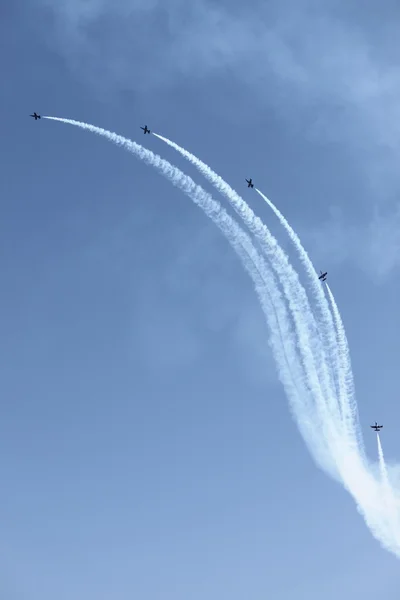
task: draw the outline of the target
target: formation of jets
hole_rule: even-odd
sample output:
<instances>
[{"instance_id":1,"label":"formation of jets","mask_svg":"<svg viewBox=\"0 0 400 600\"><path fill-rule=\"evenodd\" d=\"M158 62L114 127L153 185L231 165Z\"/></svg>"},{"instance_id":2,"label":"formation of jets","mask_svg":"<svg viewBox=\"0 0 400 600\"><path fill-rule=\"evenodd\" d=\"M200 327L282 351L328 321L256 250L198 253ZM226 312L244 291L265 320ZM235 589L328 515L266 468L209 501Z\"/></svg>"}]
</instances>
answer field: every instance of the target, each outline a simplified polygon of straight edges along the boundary
<instances>
[{"instance_id":1,"label":"formation of jets","mask_svg":"<svg viewBox=\"0 0 400 600\"><path fill-rule=\"evenodd\" d=\"M327 272L324 272L320 271L320 276L317 278L323 282L326 282ZM375 424L370 426L373 429L378 433L383 426L384 425L378 425L376 421ZM248 188L254 188L254 185L252 181L252 178L248 179L245 179ZM150 128L149 130L146 124L144 127L140 127L144 132L144 134L148 133L149 134L151 133ZM29 116L33 118L36 120L41 118L41 116L35 112Z\"/></svg>"},{"instance_id":2,"label":"formation of jets","mask_svg":"<svg viewBox=\"0 0 400 600\"><path fill-rule=\"evenodd\" d=\"M320 271L320 274L318 278L321 282L325 282L326 281L328 272L324 272ZM379 432L383 425L378 425L376 421L374 425L369 426L377 432ZM252 188L255 186L254 185L251 178L249 180L245 179L248 185L247 186L248 188Z\"/></svg>"}]
</instances>

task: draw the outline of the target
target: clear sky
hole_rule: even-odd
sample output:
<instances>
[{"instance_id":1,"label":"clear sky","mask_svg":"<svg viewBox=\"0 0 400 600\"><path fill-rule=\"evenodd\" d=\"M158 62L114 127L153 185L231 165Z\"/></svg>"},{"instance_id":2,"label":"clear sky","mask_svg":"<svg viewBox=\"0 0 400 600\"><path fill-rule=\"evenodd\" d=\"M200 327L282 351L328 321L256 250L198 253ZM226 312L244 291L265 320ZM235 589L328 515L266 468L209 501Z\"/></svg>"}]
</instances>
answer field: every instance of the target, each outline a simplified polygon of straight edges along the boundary
<instances>
[{"instance_id":1,"label":"clear sky","mask_svg":"<svg viewBox=\"0 0 400 600\"><path fill-rule=\"evenodd\" d=\"M150 0L24 0L1 7L0 34L2 74L0 156L0 239L2 262L1 326L0 505L0 597L9 600L109 600L319 599L398 598L399 564L371 535L348 493L316 467L292 419L268 344L268 331L251 282L226 240L186 196L131 155L93 135L58 123L28 119L31 111L86 121L128 136L168 158L210 189L192 167L153 136L142 136L141 124L176 141L203 159L240 191L291 253L284 233L258 195L244 186L247 176L283 210L305 243L317 268L326 269L344 320L350 344L361 421L369 456L376 457L376 440L368 425L377 419L385 424L381 440L389 463L398 459L398 403L400 209L398 176L400 128L399 7L397 2L276 0L265 2Z\"/></svg>"}]
</instances>

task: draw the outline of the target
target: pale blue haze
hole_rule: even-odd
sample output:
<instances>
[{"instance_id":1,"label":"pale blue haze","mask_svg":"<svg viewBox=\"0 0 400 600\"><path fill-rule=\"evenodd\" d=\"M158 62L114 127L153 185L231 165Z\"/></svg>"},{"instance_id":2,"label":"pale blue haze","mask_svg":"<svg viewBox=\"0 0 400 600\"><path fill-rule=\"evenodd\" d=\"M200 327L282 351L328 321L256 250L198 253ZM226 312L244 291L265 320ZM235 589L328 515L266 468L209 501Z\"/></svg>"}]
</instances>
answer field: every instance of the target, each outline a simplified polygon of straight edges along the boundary
<instances>
[{"instance_id":1,"label":"pale blue haze","mask_svg":"<svg viewBox=\"0 0 400 600\"><path fill-rule=\"evenodd\" d=\"M309 600L398 599L399 563L372 538L349 495L315 466L292 420L268 345L268 332L251 283L227 242L188 198L131 155L93 135L58 123L28 119L31 111L86 121L130 137L168 158L209 190L197 172L157 139L142 135L141 124L174 140L205 160L245 197L292 255L292 250L272 214L243 179L248 177L279 206L303 239L317 268L326 269L347 329L355 375L360 416L370 457L376 456L375 438L368 425L375 420L385 423L381 441L389 463L399 458L400 405L398 401L400 208L399 199L400 118L399 3L288 0L265 3L103 0L60 2L53 0L23 0L2 5L0 23L2 90L1 98L0 234L2 274L0 357L1 361L0 468L0 596L6 600L132 600L265 600Z\"/></svg>"}]
</instances>

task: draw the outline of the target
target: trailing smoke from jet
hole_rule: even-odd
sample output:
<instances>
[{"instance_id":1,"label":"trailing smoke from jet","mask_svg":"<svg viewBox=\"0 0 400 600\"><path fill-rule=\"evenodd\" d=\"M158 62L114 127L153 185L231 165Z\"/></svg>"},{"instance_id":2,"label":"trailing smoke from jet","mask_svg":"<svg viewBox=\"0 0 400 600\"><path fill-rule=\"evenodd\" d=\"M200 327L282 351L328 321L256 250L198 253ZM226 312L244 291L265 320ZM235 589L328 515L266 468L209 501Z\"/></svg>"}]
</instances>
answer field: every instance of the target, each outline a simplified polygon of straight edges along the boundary
<instances>
[{"instance_id":1,"label":"trailing smoke from jet","mask_svg":"<svg viewBox=\"0 0 400 600\"><path fill-rule=\"evenodd\" d=\"M302 367L297 347L298 342L291 326L286 307L281 295L278 284L264 258L259 255L250 238L216 201L190 178L172 164L140 145L118 134L78 121L47 116L43 118L75 126L96 134L127 150L157 170L192 199L221 230L237 253L254 282L259 299L270 330L270 343L278 368L280 379L293 406L304 406L309 396L309 383L306 379L306 373ZM315 411L314 406L308 405L307 415L299 419L299 425L310 448L314 442L314 434L312 426L312 417ZM329 468L329 458L327 453L325 468ZM333 465L330 473L335 476ZM322 460L322 451L317 461Z\"/></svg>"},{"instance_id":2,"label":"trailing smoke from jet","mask_svg":"<svg viewBox=\"0 0 400 600\"><path fill-rule=\"evenodd\" d=\"M303 363L307 363L306 371L308 376L310 389L313 394L323 393L328 397L332 382L324 355L324 349L318 334L318 326L314 318L306 293L289 261L287 256L269 230L239 194L225 181L206 164L194 155L174 142L158 134L152 134L174 149L198 169L203 176L226 198L257 240L258 244L271 264L279 279L289 306L297 333L299 337L299 351L302 357ZM336 407L332 404L331 409L335 411Z\"/></svg>"},{"instance_id":3,"label":"trailing smoke from jet","mask_svg":"<svg viewBox=\"0 0 400 600\"><path fill-rule=\"evenodd\" d=\"M359 510L375 537L388 549L400 557L400 546L396 535L386 526L388 514L380 505L379 496L380 483L372 477L372 469L365 456L363 441L358 420L358 415L350 357L344 326L335 300L330 288L327 287L333 315L323 292L314 267L298 236L279 210L260 190L255 189L273 211L288 234L306 271L320 317L320 322L316 327L311 323L312 311L310 305L305 300L305 294L297 293L301 285L298 279L291 279L291 291L301 309L301 314L308 323L308 331L322 332L323 348L314 343L312 347L314 355L320 366L319 375L326 384L315 400L315 412L322 420L318 441L315 447L315 437L312 446L316 451L315 460L329 472L338 472L340 481L353 497ZM153 134L177 151L190 162L226 197L257 239L262 250L269 259L283 286L290 277L290 266L286 258L274 262L268 243L275 243L270 233L241 197L217 174L207 165L194 155L165 137ZM301 423L307 412L306 403L294 412L296 419ZM304 329L298 326L294 317L297 333L300 332L299 345L306 343ZM325 468L327 448L332 463L336 466L334 470ZM391 522L395 529L400 506L391 514ZM311 364L307 361L303 361L303 366L307 370ZM326 456L324 461L317 460L322 454ZM254 187L251 180L246 180L249 187ZM293 286L297 286L297 290L293 292ZM309 391L315 393L316 387ZM306 443L308 431L305 436Z\"/></svg>"},{"instance_id":4,"label":"trailing smoke from jet","mask_svg":"<svg viewBox=\"0 0 400 600\"><path fill-rule=\"evenodd\" d=\"M189 177L172 164L132 141L116 134L81 122L51 117L44 117L76 126L100 135L131 152L166 177L194 201L219 228L229 241L252 279L270 330L270 343L277 365L280 378L284 386L299 429L316 463L340 482L352 496L368 527L385 548L400 558L400 519L399 492L390 481L378 435L379 477L365 456L358 419L348 344L342 320L331 290L327 288L330 306L322 292L312 264L298 237L278 209L264 196L265 200L274 211L290 237L306 271L320 320L314 315L312 306L302 285L288 258L266 227L236 192L204 163L173 142L154 134L177 150L198 168L207 178L229 201L257 241L258 251L249 236L215 200Z\"/></svg>"}]
</instances>

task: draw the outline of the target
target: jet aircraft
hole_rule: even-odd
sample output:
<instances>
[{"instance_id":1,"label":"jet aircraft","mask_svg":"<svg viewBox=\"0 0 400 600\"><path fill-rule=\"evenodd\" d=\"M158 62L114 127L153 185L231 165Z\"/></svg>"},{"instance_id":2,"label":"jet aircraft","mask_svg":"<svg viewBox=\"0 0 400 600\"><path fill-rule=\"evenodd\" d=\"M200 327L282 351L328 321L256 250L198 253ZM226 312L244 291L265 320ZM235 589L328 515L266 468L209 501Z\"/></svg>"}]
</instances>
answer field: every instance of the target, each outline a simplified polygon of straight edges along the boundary
<instances>
[{"instance_id":1,"label":"jet aircraft","mask_svg":"<svg viewBox=\"0 0 400 600\"><path fill-rule=\"evenodd\" d=\"M248 188L251 188L249 187L253 188L254 186L253 181L252 183L252 178L250 178L250 180L245 179L248 185Z\"/></svg>"},{"instance_id":2,"label":"jet aircraft","mask_svg":"<svg viewBox=\"0 0 400 600\"><path fill-rule=\"evenodd\" d=\"M35 112L29 116L33 117L36 120L41 118L41 116L39 115Z\"/></svg>"},{"instance_id":3,"label":"jet aircraft","mask_svg":"<svg viewBox=\"0 0 400 600\"><path fill-rule=\"evenodd\" d=\"M327 273L328 272L324 272L324 274L321 270L320 272L321 274L318 278L323 281L326 281Z\"/></svg>"},{"instance_id":4,"label":"jet aircraft","mask_svg":"<svg viewBox=\"0 0 400 600\"><path fill-rule=\"evenodd\" d=\"M144 134L149 133L149 134L151 133L149 129L148 130L147 125L144 126L146 127L140 127L144 132Z\"/></svg>"},{"instance_id":5,"label":"jet aircraft","mask_svg":"<svg viewBox=\"0 0 400 600\"><path fill-rule=\"evenodd\" d=\"M376 425L369 426L377 432L381 431L379 430L384 426L382 425L378 425L376 421L375 424Z\"/></svg>"}]
</instances>

